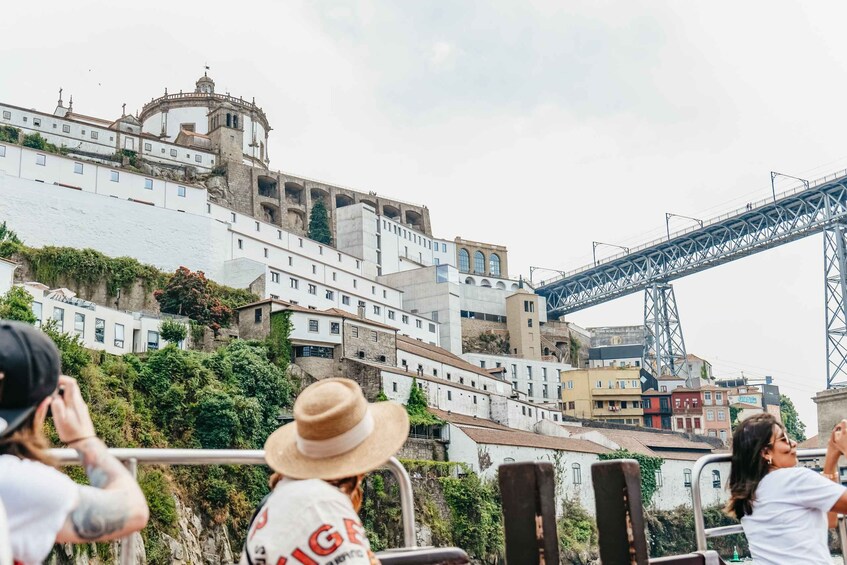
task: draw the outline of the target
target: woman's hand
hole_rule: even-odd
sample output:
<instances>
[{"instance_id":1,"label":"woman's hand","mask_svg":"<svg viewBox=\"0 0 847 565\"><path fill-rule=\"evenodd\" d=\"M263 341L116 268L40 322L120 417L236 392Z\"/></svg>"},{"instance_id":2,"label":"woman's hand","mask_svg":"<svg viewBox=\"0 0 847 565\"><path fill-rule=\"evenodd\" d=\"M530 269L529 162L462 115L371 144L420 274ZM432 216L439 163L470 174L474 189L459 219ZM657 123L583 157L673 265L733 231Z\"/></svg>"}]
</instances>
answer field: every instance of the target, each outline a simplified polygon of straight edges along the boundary
<instances>
[{"instance_id":1,"label":"woman's hand","mask_svg":"<svg viewBox=\"0 0 847 565\"><path fill-rule=\"evenodd\" d=\"M55 427L61 441L67 444L73 443L79 440L96 437L92 421L89 414L88 408L83 399L78 385L75 379L63 375L59 377L59 393L54 396L50 405L52 410ZM844 428L847 429L847 421Z\"/></svg>"},{"instance_id":2,"label":"woman's hand","mask_svg":"<svg viewBox=\"0 0 847 565\"><path fill-rule=\"evenodd\" d=\"M842 454L847 454L847 419L842 419L834 428L831 434L828 444L828 450L835 449Z\"/></svg>"}]
</instances>

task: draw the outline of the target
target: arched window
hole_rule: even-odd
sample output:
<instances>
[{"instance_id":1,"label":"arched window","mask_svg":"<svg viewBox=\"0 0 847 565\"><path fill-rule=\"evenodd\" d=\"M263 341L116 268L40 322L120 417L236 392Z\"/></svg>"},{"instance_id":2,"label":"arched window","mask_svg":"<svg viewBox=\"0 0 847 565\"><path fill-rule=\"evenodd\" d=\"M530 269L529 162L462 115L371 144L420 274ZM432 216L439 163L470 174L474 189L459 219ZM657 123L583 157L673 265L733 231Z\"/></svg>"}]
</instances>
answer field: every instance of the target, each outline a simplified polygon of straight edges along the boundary
<instances>
[{"instance_id":1,"label":"arched window","mask_svg":"<svg viewBox=\"0 0 847 565\"><path fill-rule=\"evenodd\" d=\"M233 115L233 127L236 129L238 129L239 125L239 119L237 114L235 115Z\"/></svg>"},{"instance_id":2,"label":"arched window","mask_svg":"<svg viewBox=\"0 0 847 565\"><path fill-rule=\"evenodd\" d=\"M465 249L460 249L458 254L459 268L460 272L470 272L470 259L469 252Z\"/></svg>"},{"instance_id":3,"label":"arched window","mask_svg":"<svg viewBox=\"0 0 847 565\"><path fill-rule=\"evenodd\" d=\"M500 262L500 257L496 254L492 253L489 258L490 270L490 274L493 276L500 276L501 271Z\"/></svg>"},{"instance_id":4,"label":"arched window","mask_svg":"<svg viewBox=\"0 0 847 565\"><path fill-rule=\"evenodd\" d=\"M474 272L479 273L485 273L485 258L484 254L480 251L475 251L474 256Z\"/></svg>"},{"instance_id":5,"label":"arched window","mask_svg":"<svg viewBox=\"0 0 847 565\"><path fill-rule=\"evenodd\" d=\"M577 463L572 463L573 484L581 484L581 466Z\"/></svg>"},{"instance_id":6,"label":"arched window","mask_svg":"<svg viewBox=\"0 0 847 565\"><path fill-rule=\"evenodd\" d=\"M684 486L687 487L691 487L692 477L692 473L691 469L685 469L683 470L684 478Z\"/></svg>"},{"instance_id":7,"label":"arched window","mask_svg":"<svg viewBox=\"0 0 847 565\"><path fill-rule=\"evenodd\" d=\"M654 472L655 475L656 485L659 488L663 486L663 477L661 469L656 469Z\"/></svg>"},{"instance_id":8,"label":"arched window","mask_svg":"<svg viewBox=\"0 0 847 565\"><path fill-rule=\"evenodd\" d=\"M718 470L713 470L712 473L712 478L713 488L721 488L721 484L720 471Z\"/></svg>"},{"instance_id":9,"label":"arched window","mask_svg":"<svg viewBox=\"0 0 847 565\"><path fill-rule=\"evenodd\" d=\"M227 127L231 127L232 125L232 115L229 113L227 113L226 116L226 125Z\"/></svg>"}]
</instances>

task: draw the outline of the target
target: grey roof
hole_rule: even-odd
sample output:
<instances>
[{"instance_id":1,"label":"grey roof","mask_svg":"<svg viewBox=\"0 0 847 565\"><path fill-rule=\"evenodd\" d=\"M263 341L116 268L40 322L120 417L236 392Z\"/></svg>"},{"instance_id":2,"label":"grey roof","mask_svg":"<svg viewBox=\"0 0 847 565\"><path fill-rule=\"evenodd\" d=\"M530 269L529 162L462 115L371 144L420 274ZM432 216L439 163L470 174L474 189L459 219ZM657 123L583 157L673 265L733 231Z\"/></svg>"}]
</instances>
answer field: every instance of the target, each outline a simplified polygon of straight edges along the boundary
<instances>
[{"instance_id":1,"label":"grey roof","mask_svg":"<svg viewBox=\"0 0 847 565\"><path fill-rule=\"evenodd\" d=\"M589 360L596 360L621 359L637 358L641 358L643 353L643 346L638 344L630 344L626 345L595 347L589 348Z\"/></svg>"}]
</instances>

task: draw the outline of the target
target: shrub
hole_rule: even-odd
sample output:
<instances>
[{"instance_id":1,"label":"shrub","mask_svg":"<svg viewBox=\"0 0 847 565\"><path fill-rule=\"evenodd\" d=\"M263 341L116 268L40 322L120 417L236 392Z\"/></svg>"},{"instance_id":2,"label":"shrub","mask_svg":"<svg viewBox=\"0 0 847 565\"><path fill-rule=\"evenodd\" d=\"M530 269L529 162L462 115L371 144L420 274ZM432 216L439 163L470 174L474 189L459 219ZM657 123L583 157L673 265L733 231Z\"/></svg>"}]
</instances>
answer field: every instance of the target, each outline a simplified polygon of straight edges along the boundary
<instances>
[{"instance_id":1,"label":"shrub","mask_svg":"<svg viewBox=\"0 0 847 565\"><path fill-rule=\"evenodd\" d=\"M30 324L34 324L37 320L32 310L33 297L23 288L18 286L14 286L4 295L0 299L0 319L14 320L24 322Z\"/></svg>"},{"instance_id":2,"label":"shrub","mask_svg":"<svg viewBox=\"0 0 847 565\"><path fill-rule=\"evenodd\" d=\"M154 296L159 303L162 312L186 316L211 328L216 336L222 327L229 324L234 314L232 309L223 304L220 298L214 296L207 279L202 271L193 272L185 267L180 267L170 278L164 288L154 292Z\"/></svg>"},{"instance_id":3,"label":"shrub","mask_svg":"<svg viewBox=\"0 0 847 565\"><path fill-rule=\"evenodd\" d=\"M186 325L170 319L164 319L160 325L160 334L162 338L168 342L176 344L185 340L187 336L188 332Z\"/></svg>"}]
</instances>

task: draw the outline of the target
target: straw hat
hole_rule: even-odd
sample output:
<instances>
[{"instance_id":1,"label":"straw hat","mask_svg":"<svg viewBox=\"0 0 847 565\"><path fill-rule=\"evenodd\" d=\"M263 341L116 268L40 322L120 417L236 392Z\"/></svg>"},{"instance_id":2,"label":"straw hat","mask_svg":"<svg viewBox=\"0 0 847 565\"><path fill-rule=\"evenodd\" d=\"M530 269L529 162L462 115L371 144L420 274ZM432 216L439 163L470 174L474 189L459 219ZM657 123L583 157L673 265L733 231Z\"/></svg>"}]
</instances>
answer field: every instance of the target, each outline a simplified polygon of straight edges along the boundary
<instances>
[{"instance_id":1,"label":"straw hat","mask_svg":"<svg viewBox=\"0 0 847 565\"><path fill-rule=\"evenodd\" d=\"M382 465L401 448L409 433L409 419L404 407L399 404L387 401L369 404L356 381L342 378L329 378L317 382L304 389L295 401L294 408L295 421L278 429L270 435L265 444L265 459L271 468L287 477L298 479L318 479L331 480L363 474Z\"/></svg>"}]
</instances>

